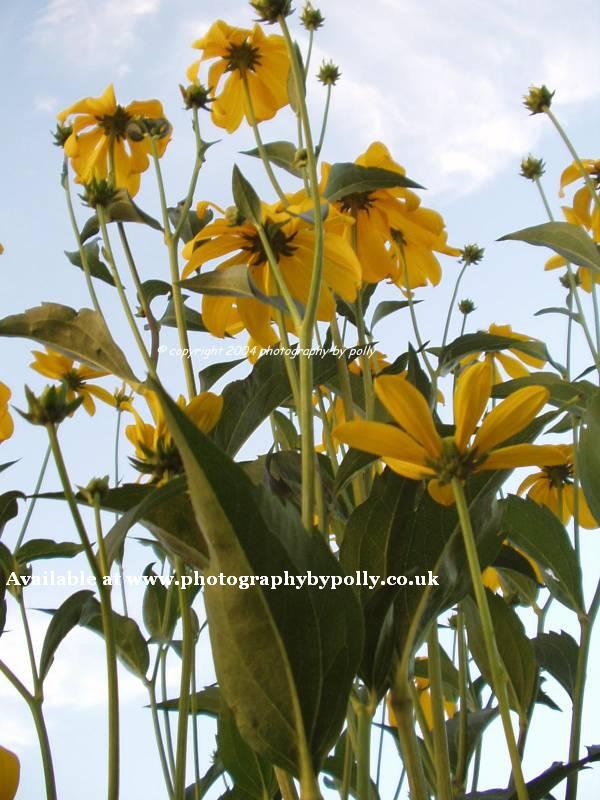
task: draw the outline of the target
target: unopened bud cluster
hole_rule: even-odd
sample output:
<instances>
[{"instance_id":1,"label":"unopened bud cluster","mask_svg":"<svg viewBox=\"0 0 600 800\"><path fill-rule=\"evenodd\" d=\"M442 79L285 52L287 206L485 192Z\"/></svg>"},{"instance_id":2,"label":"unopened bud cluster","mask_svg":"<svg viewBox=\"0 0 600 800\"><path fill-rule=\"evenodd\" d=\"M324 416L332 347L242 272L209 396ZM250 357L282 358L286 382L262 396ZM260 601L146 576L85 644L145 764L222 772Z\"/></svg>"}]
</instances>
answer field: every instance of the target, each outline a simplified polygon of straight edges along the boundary
<instances>
[{"instance_id":1,"label":"unopened bud cluster","mask_svg":"<svg viewBox=\"0 0 600 800\"><path fill-rule=\"evenodd\" d=\"M324 18L319 9L315 9L310 2L307 2L304 8L300 19L302 24L307 31L315 31L324 24Z\"/></svg>"},{"instance_id":2,"label":"unopened bud cluster","mask_svg":"<svg viewBox=\"0 0 600 800\"><path fill-rule=\"evenodd\" d=\"M34 394L29 387L25 385L25 396L29 407L26 412L19 411L22 417L32 424L45 426L60 424L66 417L71 416L84 400L81 396L69 401L67 397L68 388L64 383L59 386L53 385L47 386L39 397Z\"/></svg>"},{"instance_id":3,"label":"unopened bud cluster","mask_svg":"<svg viewBox=\"0 0 600 800\"><path fill-rule=\"evenodd\" d=\"M531 86L527 95L525 95L523 99L525 107L529 110L532 115L535 114L544 113L551 105L552 99L555 93L550 91L544 84L541 87Z\"/></svg>"},{"instance_id":4,"label":"unopened bud cluster","mask_svg":"<svg viewBox=\"0 0 600 800\"><path fill-rule=\"evenodd\" d=\"M484 256L485 250L477 245L475 244L469 244L464 247L461 252L461 256L459 260L466 265L475 265L480 263Z\"/></svg>"},{"instance_id":5,"label":"unopened bud cluster","mask_svg":"<svg viewBox=\"0 0 600 800\"><path fill-rule=\"evenodd\" d=\"M522 160L520 173L522 177L534 181L542 177L545 171L545 165L542 159L537 159L530 154Z\"/></svg>"},{"instance_id":6,"label":"unopened bud cluster","mask_svg":"<svg viewBox=\"0 0 600 800\"><path fill-rule=\"evenodd\" d=\"M324 86L334 86L341 77L341 72L338 66L331 61L329 62L323 62L318 73L318 79Z\"/></svg>"},{"instance_id":7,"label":"unopened bud cluster","mask_svg":"<svg viewBox=\"0 0 600 800\"><path fill-rule=\"evenodd\" d=\"M251 0L250 4L259 16L257 21L272 24L277 22L280 17L288 17L293 11L291 0Z\"/></svg>"}]
</instances>

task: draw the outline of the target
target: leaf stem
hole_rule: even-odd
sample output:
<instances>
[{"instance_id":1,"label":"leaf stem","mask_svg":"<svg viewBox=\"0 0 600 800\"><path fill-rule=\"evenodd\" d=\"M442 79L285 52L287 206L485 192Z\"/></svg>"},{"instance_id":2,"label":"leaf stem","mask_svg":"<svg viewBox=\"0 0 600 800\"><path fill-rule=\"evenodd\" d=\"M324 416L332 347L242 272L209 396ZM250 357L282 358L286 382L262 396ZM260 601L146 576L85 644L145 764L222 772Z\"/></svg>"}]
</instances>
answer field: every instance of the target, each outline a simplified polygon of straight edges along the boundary
<instances>
[{"instance_id":1,"label":"leaf stem","mask_svg":"<svg viewBox=\"0 0 600 800\"><path fill-rule=\"evenodd\" d=\"M460 702L457 761L454 780L454 787L459 795L464 793L465 789L467 773L467 754L468 714L467 702L468 660L466 646L464 620L464 612L459 604L457 615L457 636L459 671L459 698Z\"/></svg>"},{"instance_id":2,"label":"leaf stem","mask_svg":"<svg viewBox=\"0 0 600 800\"><path fill-rule=\"evenodd\" d=\"M429 681L430 679L432 706L434 757L437 794L437 800L452 800L451 771L445 722L444 701L441 668L441 658L438 634L437 619L431 625L427 643Z\"/></svg>"},{"instance_id":3,"label":"leaf stem","mask_svg":"<svg viewBox=\"0 0 600 800\"><path fill-rule=\"evenodd\" d=\"M44 456L31 501L28 506L26 515L14 548L15 553L20 547L26 534L31 518L37 502L37 496L39 493L44 479L51 452L51 447L49 445Z\"/></svg>"},{"instance_id":4,"label":"leaf stem","mask_svg":"<svg viewBox=\"0 0 600 800\"><path fill-rule=\"evenodd\" d=\"M396 721L400 748L404 768L408 777L409 789L411 800L428 800L429 795L426 786L422 760L420 754L414 724L413 705L408 686L408 677L404 674L404 670L397 667L394 679L393 690L391 697L391 703Z\"/></svg>"},{"instance_id":5,"label":"leaf stem","mask_svg":"<svg viewBox=\"0 0 600 800\"><path fill-rule=\"evenodd\" d=\"M182 559L178 557L175 560L175 571L177 579L179 602L179 607L182 623L182 659L179 702L174 789L175 800L185 800L185 786L187 751L187 741L191 678L194 649L194 638L191 615L191 611L185 589L181 586L184 567Z\"/></svg>"}]
</instances>

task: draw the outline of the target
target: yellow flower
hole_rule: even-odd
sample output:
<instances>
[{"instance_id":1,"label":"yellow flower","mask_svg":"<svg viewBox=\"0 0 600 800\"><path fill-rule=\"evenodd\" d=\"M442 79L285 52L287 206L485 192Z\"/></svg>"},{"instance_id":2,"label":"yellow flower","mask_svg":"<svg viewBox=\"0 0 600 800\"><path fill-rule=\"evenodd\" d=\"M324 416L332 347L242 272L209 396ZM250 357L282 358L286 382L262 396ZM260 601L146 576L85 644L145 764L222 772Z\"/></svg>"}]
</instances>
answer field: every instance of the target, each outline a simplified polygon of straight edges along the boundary
<instances>
[{"instance_id":1,"label":"yellow flower","mask_svg":"<svg viewBox=\"0 0 600 800\"><path fill-rule=\"evenodd\" d=\"M391 365L389 363L386 359L386 356L379 351L374 351L368 355L371 373L374 375L380 372L387 367ZM362 375L362 357L351 362L348 368L350 372L356 375Z\"/></svg>"},{"instance_id":2,"label":"yellow flower","mask_svg":"<svg viewBox=\"0 0 600 800\"><path fill-rule=\"evenodd\" d=\"M348 238L354 238L364 281L373 283L390 278L400 286L414 288L440 282L441 268L433 251L456 256L460 255L460 250L447 246L444 220L438 213L430 209L421 207L421 200L411 189L399 187L391 189L382 189L365 193L356 193L343 198L338 207L355 218L355 230L346 232ZM380 142L375 142L354 162L361 166L379 168L405 175L405 169L393 160L387 147ZM326 179L328 169L325 165L324 174Z\"/></svg>"},{"instance_id":3,"label":"yellow flower","mask_svg":"<svg viewBox=\"0 0 600 800\"><path fill-rule=\"evenodd\" d=\"M433 719L432 702L430 686L430 680L425 677L414 676L413 680L419 696L419 703L425 720L429 730L433 730ZM386 699L388 713L389 723L391 727L398 727L397 720L394 710L393 703L392 692L389 692ZM444 697L444 708L447 719L452 719L455 715L457 706L455 701ZM427 661L427 658L420 657L415 660L421 662Z\"/></svg>"},{"instance_id":4,"label":"yellow flower","mask_svg":"<svg viewBox=\"0 0 600 800\"><path fill-rule=\"evenodd\" d=\"M527 497L539 504L547 507L560 519L563 524L567 524L575 513L575 503L577 499L578 522L580 526L587 529L594 529L598 527L598 523L593 516L583 492L579 486L575 487L574 482L574 450L572 445L557 445L564 458L561 463L550 466L545 466L539 471L525 478L519 487L518 494L527 493Z\"/></svg>"},{"instance_id":5,"label":"yellow flower","mask_svg":"<svg viewBox=\"0 0 600 800\"><path fill-rule=\"evenodd\" d=\"M232 224L224 217L206 226L183 248L183 256L188 260L181 275L184 279L208 261L228 255L215 269L221 271L237 265L247 265L250 278L261 293L268 296L280 295L277 284L270 268L256 227L249 221ZM270 206L262 204L262 222L282 275L292 296L302 304L307 303L312 273L314 246L314 228L310 223L292 214L299 207L289 206L290 213L282 212L279 205ZM279 338L271 327L272 308L258 299L204 295L202 302L202 315L204 323L210 332L219 337L237 332L243 327L249 332L254 341L265 348L275 344ZM317 311L318 320L328 321L332 319L336 308L334 293L350 303L355 300L360 282L360 267L352 249L342 236L328 230L329 222L325 220L326 234L324 244L324 279ZM205 207L201 202L200 211ZM335 217L330 222L336 224Z\"/></svg>"},{"instance_id":6,"label":"yellow flower","mask_svg":"<svg viewBox=\"0 0 600 800\"><path fill-rule=\"evenodd\" d=\"M491 396L493 365L486 361L472 365L463 371L457 381L454 397L455 432L453 436L442 438L436 429L430 409L423 395L401 375L376 377L374 381L376 395L403 431L390 424L364 421L347 422L334 430L337 438L355 448L381 456L388 466L402 476L415 480L428 479L428 491L435 500L444 505L452 505L454 500L451 482L454 478L464 481L474 471L508 469L535 464L554 465L564 461L563 455L557 446L524 444L500 446L527 426L548 400L549 391L542 387L526 387L513 393L485 416L476 433L476 429Z\"/></svg>"},{"instance_id":7,"label":"yellow flower","mask_svg":"<svg viewBox=\"0 0 600 800\"><path fill-rule=\"evenodd\" d=\"M10 389L0 381L0 443L7 440L12 436L14 429L14 424L11 416L9 412L8 403L12 394Z\"/></svg>"},{"instance_id":8,"label":"yellow flower","mask_svg":"<svg viewBox=\"0 0 600 800\"><path fill-rule=\"evenodd\" d=\"M498 367L502 367L509 377L515 379L527 376L531 373L528 368L541 369L544 365L545 361L513 348L508 348L506 352L502 351L495 351L487 353L485 357L493 364L493 383L500 383L503 379ZM525 342L537 342L534 338L512 330L511 325L497 325L492 322L487 332L491 335L509 338ZM470 365L480 357L481 353L471 354L461 361L462 366Z\"/></svg>"},{"instance_id":9,"label":"yellow flower","mask_svg":"<svg viewBox=\"0 0 600 800\"><path fill-rule=\"evenodd\" d=\"M20 775L20 763L18 758L15 754L0 745L0 800L14 800L19 785Z\"/></svg>"},{"instance_id":10,"label":"yellow flower","mask_svg":"<svg viewBox=\"0 0 600 800\"><path fill-rule=\"evenodd\" d=\"M106 389L87 383L91 380L96 380L109 374L108 372L95 369L82 364L76 368L74 360L62 354L46 348L46 352L32 351L35 360L29 366L45 377L60 381L67 386L66 401L71 402L77 397L83 397L83 406L89 415L94 415L96 409L94 397L110 405L114 405L114 398Z\"/></svg>"},{"instance_id":11,"label":"yellow flower","mask_svg":"<svg viewBox=\"0 0 600 800\"><path fill-rule=\"evenodd\" d=\"M250 124L251 118L244 90L244 80L247 81L253 108L257 122L271 119L277 111L288 104L287 83L290 64L284 39L278 35L266 35L257 23L252 30L233 27L219 19L210 28L207 34L194 43L193 47L202 51L202 57L188 68L187 77L193 83L197 83L200 64L204 61L217 59L211 66L208 73L208 83L210 94L216 97L212 104L212 121L232 134L239 127L244 117ZM218 86L227 72L221 92L217 94Z\"/></svg>"},{"instance_id":12,"label":"yellow flower","mask_svg":"<svg viewBox=\"0 0 600 800\"><path fill-rule=\"evenodd\" d=\"M62 124L71 117L72 132L65 142L64 149L77 175L77 182L86 184L95 179L106 179L110 177L111 149L114 162L114 185L118 188L125 188L132 197L138 192L140 184L140 174L148 168L151 146L147 136L136 126L131 124L140 119L164 120L164 111L161 103L157 100L135 101L124 107L117 103L113 86L109 84L100 97L88 97L77 102L58 114L58 120ZM156 139L157 154L163 155L169 140L169 134Z\"/></svg>"},{"instance_id":13,"label":"yellow flower","mask_svg":"<svg viewBox=\"0 0 600 800\"><path fill-rule=\"evenodd\" d=\"M131 459L133 465L140 473L152 475L151 482L160 484L183 472L181 459L167 426L159 400L153 392L147 391L144 396L155 424L145 422L133 407L129 408L134 415L135 423L126 427L125 432L128 439L134 445L136 457ZM203 392L187 403L183 395L178 398L177 403L190 419L202 432L207 433L216 425L221 415L223 404L223 398L210 392Z\"/></svg>"}]
</instances>

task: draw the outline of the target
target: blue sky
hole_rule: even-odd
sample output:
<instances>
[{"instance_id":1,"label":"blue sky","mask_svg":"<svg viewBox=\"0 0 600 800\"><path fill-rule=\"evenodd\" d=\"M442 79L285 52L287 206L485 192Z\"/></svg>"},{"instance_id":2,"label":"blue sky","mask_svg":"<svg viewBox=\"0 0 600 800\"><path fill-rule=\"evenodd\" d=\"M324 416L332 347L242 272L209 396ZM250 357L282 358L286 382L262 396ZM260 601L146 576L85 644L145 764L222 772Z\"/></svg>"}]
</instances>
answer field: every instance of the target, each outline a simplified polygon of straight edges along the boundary
<instances>
[{"instance_id":1,"label":"blue sky","mask_svg":"<svg viewBox=\"0 0 600 800\"><path fill-rule=\"evenodd\" d=\"M557 0L422 2L415 0L322 0L327 26L317 35L313 64L332 57L344 74L335 90L325 160L352 160L375 139L382 139L411 176L429 188L423 200L445 216L452 245L475 241L486 248L486 260L466 276L461 295L474 299L473 329L501 322L546 340L555 358L564 362L565 330L562 318L532 317L537 308L561 304L565 296L555 273L543 274L545 252L495 240L506 232L545 220L534 187L518 176L520 158L531 151L549 164L545 184L559 214L558 177L569 158L547 120L528 116L520 100L530 83L544 83L556 90L555 107L583 157L598 157L600 11L595 0L578 0L568 5ZM176 131L164 159L168 196L173 203L184 195L193 151L189 116L182 109L178 86L196 53L189 47L217 16L245 26L252 15L243 0L106 0L98 4L88 0L26 0L0 7L0 50L4 77L1 241L7 250L0 260L0 317L49 300L77 307L89 305L82 276L68 262L62 252L74 248L59 181L62 154L50 143L55 114L81 96L98 95L111 80L122 103L153 97L161 99ZM48 690L48 718L56 749L61 800L80 798L84 782L89 800L103 797L104 679L101 641L81 633L68 640L54 665ZM123 672L126 766L123 796L162 797L143 690ZM77 484L112 470L113 414L102 408L93 426L82 412L64 430L65 449ZM231 167L235 159L257 186L270 196L257 164L237 152L254 146L249 130L243 129L211 148L196 197L228 205ZM40 767L32 726L22 703L5 684L0 684L2 711L0 742L19 750L24 765L20 800L41 796ZM2 446L0 462L22 457L19 465L1 476L2 488L31 489L46 445L42 433L17 419L17 436ZM0 379L12 387L16 405L22 406L24 382L40 389L44 382L27 369L32 343L0 339ZM455 261L446 259L442 288L421 294L427 301L418 308L427 339L440 336L456 269ZM542 709L526 767L530 776L566 750L547 752L547 741L563 741L559 714ZM69 539L74 535L61 507L47 503L38 505L29 535ZM148 231L136 231L135 242L144 278L168 276L164 254ZM111 289L99 288L115 337L124 344L140 374L141 366ZM383 322L377 330L384 351L393 357L405 349L409 318ZM25 673L24 649L16 631L0 639L0 655ZM265 127L264 139L293 138L292 117L285 111ZM148 174L138 201L148 212L159 215L155 188ZM174 392L181 390L179 365L172 360L162 366ZM61 601L57 593L31 595L31 606L48 606ZM600 732L588 712L583 742L597 742ZM319 118L324 90L314 81L312 111ZM587 793L600 786L600 770L581 779ZM590 534L584 543L586 556L597 561L598 550ZM47 618L32 611L36 638L41 636ZM206 119L203 132L207 140L224 138ZM575 360L583 369L588 363L579 341ZM492 766L483 785L503 778ZM134 564L143 566L148 554L135 551ZM200 683L212 676L204 658ZM50 471L45 487L57 488L57 479ZM559 615L552 627L569 626L569 620ZM397 297L391 289L383 288L377 297ZM566 708L566 698L558 688L553 693ZM597 640L594 649L596 673L600 667ZM6 538L17 536L13 525ZM195 344L207 344L201 334Z\"/></svg>"}]
</instances>

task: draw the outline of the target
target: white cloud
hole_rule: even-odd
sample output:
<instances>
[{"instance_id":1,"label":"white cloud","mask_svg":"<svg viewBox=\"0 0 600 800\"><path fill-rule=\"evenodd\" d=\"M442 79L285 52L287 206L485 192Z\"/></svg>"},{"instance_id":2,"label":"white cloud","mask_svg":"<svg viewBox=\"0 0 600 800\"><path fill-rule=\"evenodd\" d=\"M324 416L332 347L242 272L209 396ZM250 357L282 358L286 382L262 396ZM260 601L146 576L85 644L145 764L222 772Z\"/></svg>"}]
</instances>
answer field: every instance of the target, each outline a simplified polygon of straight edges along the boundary
<instances>
[{"instance_id":1,"label":"white cloud","mask_svg":"<svg viewBox=\"0 0 600 800\"><path fill-rule=\"evenodd\" d=\"M56 113L57 107L57 97L50 95L35 95L34 100L34 106L36 110L45 113L53 114Z\"/></svg>"}]
</instances>

